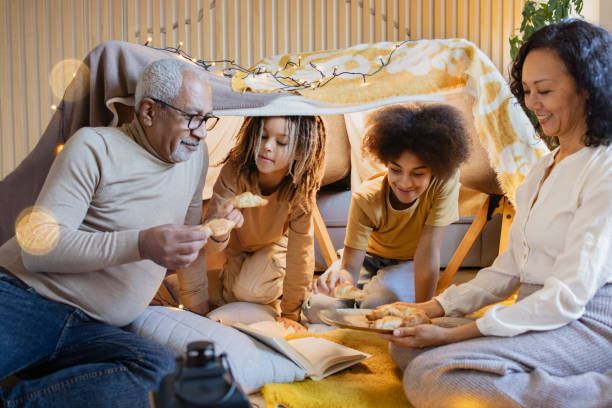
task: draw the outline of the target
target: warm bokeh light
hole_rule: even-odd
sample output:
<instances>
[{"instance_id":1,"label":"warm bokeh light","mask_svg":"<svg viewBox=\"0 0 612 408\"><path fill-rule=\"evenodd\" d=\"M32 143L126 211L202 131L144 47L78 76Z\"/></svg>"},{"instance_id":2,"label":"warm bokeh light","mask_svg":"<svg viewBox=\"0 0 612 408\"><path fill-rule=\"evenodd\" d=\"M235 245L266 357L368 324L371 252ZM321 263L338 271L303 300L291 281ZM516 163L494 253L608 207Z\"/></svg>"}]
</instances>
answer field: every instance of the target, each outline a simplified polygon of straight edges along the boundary
<instances>
[{"instance_id":1,"label":"warm bokeh light","mask_svg":"<svg viewBox=\"0 0 612 408\"><path fill-rule=\"evenodd\" d=\"M89 76L90 72L88 67L79 60L71 59L66 59L56 64L51 71L49 78L49 82L53 93L56 97L65 99L71 101L75 101L80 99L89 94ZM67 89L71 82L73 82L73 86Z\"/></svg>"},{"instance_id":2,"label":"warm bokeh light","mask_svg":"<svg viewBox=\"0 0 612 408\"><path fill-rule=\"evenodd\" d=\"M55 152L56 157L63 149L64 148L64 144L58 144L56 147Z\"/></svg>"},{"instance_id":3,"label":"warm bokeh light","mask_svg":"<svg viewBox=\"0 0 612 408\"><path fill-rule=\"evenodd\" d=\"M24 209L19 215L15 224L15 232L16 238L22 250L33 255L43 255L54 249L58 242L60 234L58 222L51 212L39 206L35 206Z\"/></svg>"},{"instance_id":4,"label":"warm bokeh light","mask_svg":"<svg viewBox=\"0 0 612 408\"><path fill-rule=\"evenodd\" d=\"M448 407L457 408L484 408L490 405L479 401L473 396L463 396L457 395L449 399L448 403Z\"/></svg>"}]
</instances>

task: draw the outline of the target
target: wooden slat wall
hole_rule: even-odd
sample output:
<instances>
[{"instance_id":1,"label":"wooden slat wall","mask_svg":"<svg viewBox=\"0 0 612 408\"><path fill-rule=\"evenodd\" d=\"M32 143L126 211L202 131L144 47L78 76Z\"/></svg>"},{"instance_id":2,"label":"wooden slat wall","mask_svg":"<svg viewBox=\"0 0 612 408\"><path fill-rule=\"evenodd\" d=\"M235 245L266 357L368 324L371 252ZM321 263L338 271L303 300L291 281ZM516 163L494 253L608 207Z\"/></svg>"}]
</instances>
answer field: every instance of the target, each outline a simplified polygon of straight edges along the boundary
<instances>
[{"instance_id":1,"label":"wooden slat wall","mask_svg":"<svg viewBox=\"0 0 612 408\"><path fill-rule=\"evenodd\" d=\"M57 64L70 59L80 60L96 45L105 40L121 40L144 44L150 37L152 45L157 47L176 46L182 41L184 51L200 59L234 59L241 65L250 66L263 57L279 53L307 52L316 50L342 48L364 42L391 41L427 38L468 38L486 52L505 76L510 61L508 38L520 23L524 0L23 0L0 0L0 59L10 62L0 64L0 80L4 85L0 89L0 179L13 170L34 147L52 115L51 106L59 103L65 85L70 78L59 78L60 91L52 92L50 74Z\"/></svg>"}]
</instances>

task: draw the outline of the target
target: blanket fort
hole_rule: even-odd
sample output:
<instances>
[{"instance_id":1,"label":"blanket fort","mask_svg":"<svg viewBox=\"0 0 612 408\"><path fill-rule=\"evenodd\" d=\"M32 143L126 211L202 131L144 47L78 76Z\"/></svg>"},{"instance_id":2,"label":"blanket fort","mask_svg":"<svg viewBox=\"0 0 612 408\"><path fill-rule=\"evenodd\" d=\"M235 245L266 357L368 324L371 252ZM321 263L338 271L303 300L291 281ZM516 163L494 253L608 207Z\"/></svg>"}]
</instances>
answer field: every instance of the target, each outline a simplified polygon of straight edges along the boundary
<instances>
[{"instance_id":1,"label":"blanket fort","mask_svg":"<svg viewBox=\"0 0 612 408\"><path fill-rule=\"evenodd\" d=\"M359 45L343 50L281 55L264 59L256 64L248 73L238 72L232 79L232 88L237 92L249 91L269 93L288 88L314 101L343 106L348 110L357 106L364 109L412 100L429 100L433 97L458 92L465 92L474 97L475 103L472 109L475 124L482 144L488 152L491 165L496 172L502 192L513 201L515 190L522 181L534 161L548 151L544 143L536 137L534 129L500 73L488 57L471 42L461 39L408 41L400 43L386 42ZM306 86L292 86L303 82Z\"/></svg>"},{"instance_id":2,"label":"blanket fort","mask_svg":"<svg viewBox=\"0 0 612 408\"><path fill-rule=\"evenodd\" d=\"M230 78L209 70L208 81L212 87L214 113L222 118L220 129L226 129L227 139L232 135L230 126L239 127L240 123L231 124L231 116L333 115L359 112L396 103L443 100L458 94L468 95L473 99L472 114L481 145L486 149L491 167L495 170L502 192L511 199L532 163L547 151L545 144L535 136L535 131L516 100L512 97L507 84L490 60L473 44L464 40L422 40L403 43L398 48L394 42L363 45L341 50L279 56L265 59L256 65L274 71L287 61L302 59L299 66L288 65L287 74L313 81L331 70L369 73L379 69L382 61L389 62L380 71L366 79L364 92L363 75L340 75L319 88L302 89L297 92L278 92L279 83L268 75L252 75L238 72ZM117 106L132 105L136 82L141 69L153 60L179 56L174 53L128 42L110 41L100 44L89 53L66 90L64 97L35 148L12 173L0 181L0 195L3 199L3 211L0 221L0 245L14 235L14 224L18 214L25 208L33 205L45 179L59 145L64 143L82 126L115 126L119 118Z\"/></svg>"}]
</instances>

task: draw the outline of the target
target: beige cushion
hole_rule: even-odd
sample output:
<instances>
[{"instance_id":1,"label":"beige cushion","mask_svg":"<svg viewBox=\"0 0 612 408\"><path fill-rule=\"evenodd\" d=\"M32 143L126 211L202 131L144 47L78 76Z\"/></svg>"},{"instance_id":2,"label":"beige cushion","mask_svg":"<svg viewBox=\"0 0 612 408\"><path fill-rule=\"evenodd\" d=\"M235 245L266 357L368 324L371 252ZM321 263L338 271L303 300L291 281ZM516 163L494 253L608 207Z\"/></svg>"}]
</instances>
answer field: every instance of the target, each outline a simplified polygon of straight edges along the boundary
<instances>
[{"instance_id":1,"label":"beige cushion","mask_svg":"<svg viewBox=\"0 0 612 408\"><path fill-rule=\"evenodd\" d=\"M350 173L350 147L344 117L344 115L334 115L322 116L326 132L326 151L324 173L322 185L328 185L344 178Z\"/></svg>"},{"instance_id":2,"label":"beige cushion","mask_svg":"<svg viewBox=\"0 0 612 408\"><path fill-rule=\"evenodd\" d=\"M476 129L472 112L474 98L466 93L448 95L443 102L419 102L418 105L423 105L427 103L440 103L452 106L460 111L469 134L470 154L469 158L461 167L460 181L463 186L488 194L501 194L501 190L497 182L496 175L491 165L487 152L482 146ZM351 148L352 161L351 186L354 189L371 176L385 169L384 165L372 157L361 153L361 143L366 131L367 116L381 108L377 108L369 111L346 114L346 127ZM406 103L409 107L415 103Z\"/></svg>"}]
</instances>

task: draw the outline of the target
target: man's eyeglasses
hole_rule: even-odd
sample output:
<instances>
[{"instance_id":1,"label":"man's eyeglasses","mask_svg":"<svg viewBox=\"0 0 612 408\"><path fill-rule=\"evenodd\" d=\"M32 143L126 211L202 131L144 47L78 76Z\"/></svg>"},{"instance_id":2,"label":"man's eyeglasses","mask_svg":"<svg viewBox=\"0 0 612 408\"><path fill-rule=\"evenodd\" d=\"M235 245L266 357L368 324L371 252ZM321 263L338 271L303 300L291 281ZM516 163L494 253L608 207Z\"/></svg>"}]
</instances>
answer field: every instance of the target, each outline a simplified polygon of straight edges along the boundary
<instances>
[{"instance_id":1,"label":"man's eyeglasses","mask_svg":"<svg viewBox=\"0 0 612 408\"><path fill-rule=\"evenodd\" d=\"M208 115L204 116L199 114L191 114L186 112L181 109L174 106L162 100L156 98L150 97L153 101L159 104L173 109L183 114L188 120L188 130L197 130L204 122L207 132L213 129L217 123L219 119L216 115Z\"/></svg>"}]
</instances>

